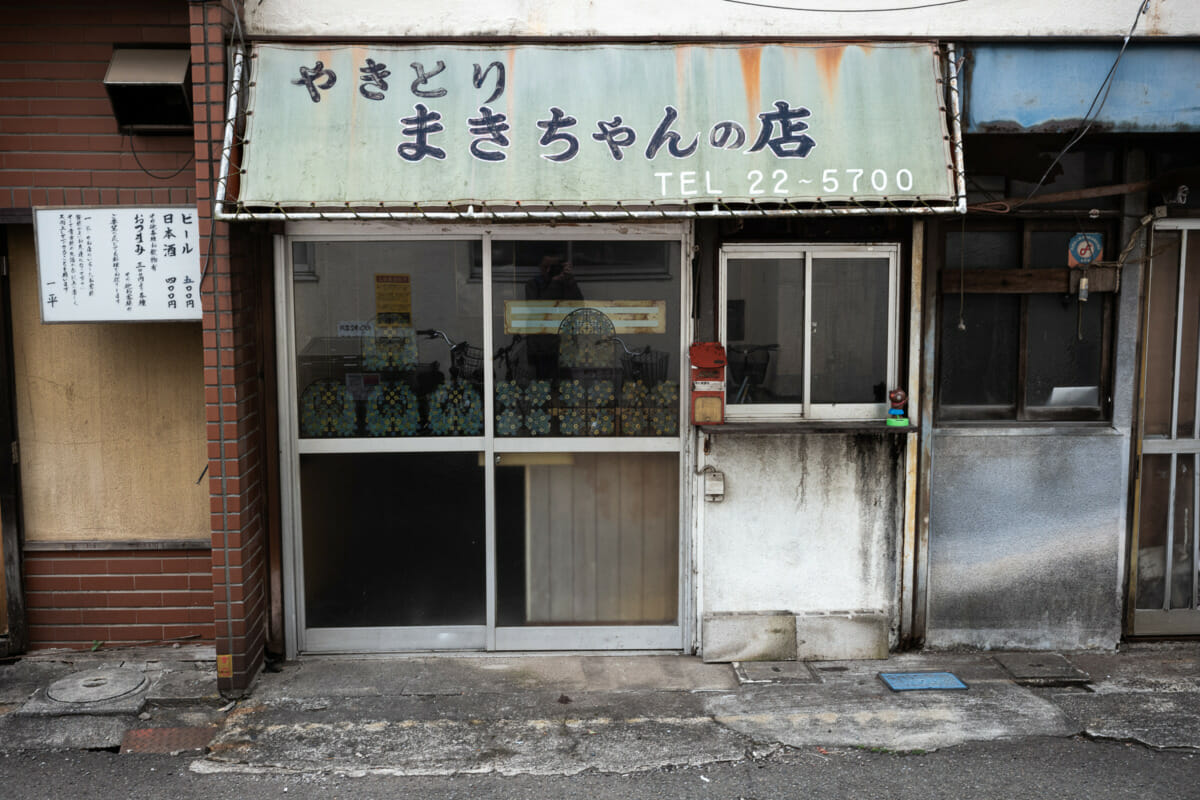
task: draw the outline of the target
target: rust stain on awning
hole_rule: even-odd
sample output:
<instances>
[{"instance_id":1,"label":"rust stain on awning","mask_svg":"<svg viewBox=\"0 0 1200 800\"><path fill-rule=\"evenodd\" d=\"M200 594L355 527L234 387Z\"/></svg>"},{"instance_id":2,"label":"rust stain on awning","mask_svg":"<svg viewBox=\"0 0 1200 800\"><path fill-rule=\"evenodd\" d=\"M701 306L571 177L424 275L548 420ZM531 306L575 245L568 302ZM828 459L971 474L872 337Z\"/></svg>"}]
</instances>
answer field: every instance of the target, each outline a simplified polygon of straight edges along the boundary
<instances>
[{"instance_id":1,"label":"rust stain on awning","mask_svg":"<svg viewBox=\"0 0 1200 800\"><path fill-rule=\"evenodd\" d=\"M513 78L516 53L516 49L512 47L507 47L505 53L505 61L506 89L504 99L505 98L507 118L513 120L516 98L516 90L517 83Z\"/></svg>"},{"instance_id":2,"label":"rust stain on awning","mask_svg":"<svg viewBox=\"0 0 1200 800\"><path fill-rule=\"evenodd\" d=\"M840 66L845 50L844 46L829 46L819 48L816 53L816 66L826 93L830 97L834 96L837 88Z\"/></svg>"},{"instance_id":3,"label":"rust stain on awning","mask_svg":"<svg viewBox=\"0 0 1200 800\"><path fill-rule=\"evenodd\" d=\"M762 51L760 47L744 47L739 49L739 54L745 91L748 107L748 120L756 120L761 110L760 94L761 90L761 65Z\"/></svg>"}]
</instances>

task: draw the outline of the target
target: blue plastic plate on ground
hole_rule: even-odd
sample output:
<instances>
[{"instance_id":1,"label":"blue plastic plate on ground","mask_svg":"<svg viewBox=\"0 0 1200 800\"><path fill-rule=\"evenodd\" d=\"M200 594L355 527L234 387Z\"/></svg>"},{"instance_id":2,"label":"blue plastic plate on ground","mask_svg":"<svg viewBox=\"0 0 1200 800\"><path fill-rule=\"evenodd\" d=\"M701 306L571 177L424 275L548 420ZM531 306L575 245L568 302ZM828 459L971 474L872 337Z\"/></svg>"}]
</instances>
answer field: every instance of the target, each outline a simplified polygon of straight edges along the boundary
<instances>
[{"instance_id":1,"label":"blue plastic plate on ground","mask_svg":"<svg viewBox=\"0 0 1200 800\"><path fill-rule=\"evenodd\" d=\"M894 691L939 690L965 690L969 687L955 675L948 672L914 672L910 673L879 673L879 677L888 687Z\"/></svg>"}]
</instances>

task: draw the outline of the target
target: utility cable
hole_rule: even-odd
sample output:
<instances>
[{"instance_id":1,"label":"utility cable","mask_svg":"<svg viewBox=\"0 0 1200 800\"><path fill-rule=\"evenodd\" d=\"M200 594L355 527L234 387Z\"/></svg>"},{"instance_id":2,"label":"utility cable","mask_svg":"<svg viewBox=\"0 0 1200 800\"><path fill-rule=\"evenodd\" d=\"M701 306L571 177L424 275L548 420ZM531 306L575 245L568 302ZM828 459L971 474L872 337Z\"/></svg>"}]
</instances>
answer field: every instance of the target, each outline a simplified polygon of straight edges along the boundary
<instances>
[{"instance_id":1,"label":"utility cable","mask_svg":"<svg viewBox=\"0 0 1200 800\"><path fill-rule=\"evenodd\" d=\"M1114 82L1114 77L1119 64L1143 15L1148 12L1151 0L1138 0L1138 11L1132 24L1112 65L1097 91L1083 119L1084 123L1053 160L1040 179L1026 197L1027 203L1044 184L1053 170L1061 160L1083 137L1090 129L1098 118L1108 97Z\"/></svg>"},{"instance_id":2,"label":"utility cable","mask_svg":"<svg viewBox=\"0 0 1200 800\"><path fill-rule=\"evenodd\" d=\"M194 160L194 152L190 155L183 165L173 172L165 175L155 173L149 170L141 161L138 153L134 147L134 140L132 136L126 135L129 140L130 151L138 167L149 177L159 180L169 180L174 178L183 172L191 165Z\"/></svg>"}]
</instances>

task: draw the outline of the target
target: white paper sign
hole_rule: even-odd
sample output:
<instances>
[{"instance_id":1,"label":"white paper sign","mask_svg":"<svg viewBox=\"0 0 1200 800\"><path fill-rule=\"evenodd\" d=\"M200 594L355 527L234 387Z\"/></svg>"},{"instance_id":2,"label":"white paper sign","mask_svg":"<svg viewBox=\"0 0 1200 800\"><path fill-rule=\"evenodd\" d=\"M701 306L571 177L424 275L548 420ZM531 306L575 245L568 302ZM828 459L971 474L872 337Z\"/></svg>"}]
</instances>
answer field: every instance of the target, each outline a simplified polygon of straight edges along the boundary
<instances>
[{"instance_id":1,"label":"white paper sign","mask_svg":"<svg viewBox=\"0 0 1200 800\"><path fill-rule=\"evenodd\" d=\"M35 219L42 322L177 321L201 319L199 238L196 207L130 206L35 209Z\"/></svg>"}]
</instances>

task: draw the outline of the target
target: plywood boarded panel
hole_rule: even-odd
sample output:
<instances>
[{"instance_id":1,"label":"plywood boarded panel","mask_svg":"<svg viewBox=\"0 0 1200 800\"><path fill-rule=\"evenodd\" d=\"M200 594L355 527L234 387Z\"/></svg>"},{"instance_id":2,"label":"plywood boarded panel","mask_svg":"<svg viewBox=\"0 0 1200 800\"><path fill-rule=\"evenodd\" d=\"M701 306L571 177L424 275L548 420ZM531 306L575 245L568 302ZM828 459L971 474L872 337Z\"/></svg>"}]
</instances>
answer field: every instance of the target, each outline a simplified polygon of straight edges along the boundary
<instances>
[{"instance_id":1,"label":"plywood boarded panel","mask_svg":"<svg viewBox=\"0 0 1200 800\"><path fill-rule=\"evenodd\" d=\"M678 456L674 454L575 454L573 465L528 467L527 584L527 619L529 623L561 624L661 623L675 621L678 589Z\"/></svg>"},{"instance_id":2,"label":"plywood boarded panel","mask_svg":"<svg viewBox=\"0 0 1200 800\"><path fill-rule=\"evenodd\" d=\"M210 538L209 482L200 479L207 463L202 330L199 322L67 325L41 324L32 228L15 225L10 240L14 373L20 441L23 524L26 542L73 541L193 540Z\"/></svg>"}]
</instances>

